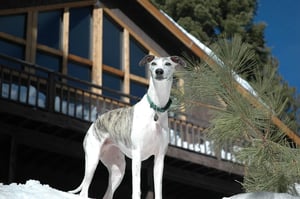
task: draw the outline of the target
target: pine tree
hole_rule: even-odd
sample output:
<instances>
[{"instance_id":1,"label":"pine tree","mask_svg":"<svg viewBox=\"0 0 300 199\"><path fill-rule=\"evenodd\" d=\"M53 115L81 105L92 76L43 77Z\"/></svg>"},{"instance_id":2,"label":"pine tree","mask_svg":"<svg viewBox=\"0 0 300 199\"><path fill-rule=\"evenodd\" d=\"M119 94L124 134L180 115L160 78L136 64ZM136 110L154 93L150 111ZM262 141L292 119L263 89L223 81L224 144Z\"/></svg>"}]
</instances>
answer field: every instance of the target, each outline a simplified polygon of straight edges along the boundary
<instances>
[{"instance_id":1,"label":"pine tree","mask_svg":"<svg viewBox=\"0 0 300 199\"><path fill-rule=\"evenodd\" d=\"M211 109L213 117L212 116L211 125L208 131L211 139L218 151L225 146L231 146L238 161L245 165L245 173L243 185L246 191L250 192L259 191L286 192L293 193L293 184L300 181L300 149L285 134L282 130L272 122L272 117L275 116L281 119L288 127L292 127L296 121L290 119L285 111L285 107L288 100L284 95L285 87L281 86L274 87L273 83L277 77L276 67L272 67L273 61L263 66L263 70L252 71L257 79L250 84L254 90L249 90L259 103L259 105L254 104L243 96L237 89L237 79L243 75L243 69L259 64L256 59L254 50L238 36L235 36L231 39L221 39L211 46L214 53L221 61L217 62L208 62L202 61L198 62L189 59L189 66L188 70L179 72L177 75L185 81L182 95L176 96L184 102L195 102L193 103L185 103L185 109L188 105L194 108L199 104L204 104Z\"/></svg>"},{"instance_id":2,"label":"pine tree","mask_svg":"<svg viewBox=\"0 0 300 199\"><path fill-rule=\"evenodd\" d=\"M277 72L278 64L277 59L273 57L270 50L265 43L264 32L266 25L265 23L254 23L254 18L256 14L257 6L257 1L249 0L191 0L187 1L177 0L151 0L154 4L165 12L175 20L180 25L206 45L213 45L220 39L225 38L229 39L233 37L233 35L239 35L242 39L242 41L248 44L251 49L255 52L255 59L258 64L250 66L244 67L244 69L240 69L248 81L255 82L256 78L252 72L256 70L263 71L266 65L271 65ZM280 75L276 72L273 82L273 86L284 87L282 95L288 99L288 100L284 109L292 119L296 119L296 112L300 104L295 102L295 89L288 86L287 82L282 79ZM296 131L298 126L296 123L292 128Z\"/></svg>"}]
</instances>

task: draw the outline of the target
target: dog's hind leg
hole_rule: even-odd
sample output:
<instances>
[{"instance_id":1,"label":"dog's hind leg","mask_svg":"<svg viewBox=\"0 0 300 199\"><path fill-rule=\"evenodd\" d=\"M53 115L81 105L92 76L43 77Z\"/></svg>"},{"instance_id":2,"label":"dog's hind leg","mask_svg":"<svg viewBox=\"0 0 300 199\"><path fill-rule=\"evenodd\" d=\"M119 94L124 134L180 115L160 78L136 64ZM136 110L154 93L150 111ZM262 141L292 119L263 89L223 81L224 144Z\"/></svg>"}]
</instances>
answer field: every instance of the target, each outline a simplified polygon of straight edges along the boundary
<instances>
[{"instance_id":1,"label":"dog's hind leg","mask_svg":"<svg viewBox=\"0 0 300 199\"><path fill-rule=\"evenodd\" d=\"M75 193L79 191L80 191L80 196L86 197L87 199L88 195L88 190L93 177L94 173L99 161L101 147L103 143L103 141L99 141L99 140L95 135L95 129L94 124L92 124L89 129L84 139L83 145L85 154L85 171L83 180L81 184L78 188L73 191L69 191L72 193Z\"/></svg>"},{"instance_id":2,"label":"dog's hind leg","mask_svg":"<svg viewBox=\"0 0 300 199\"><path fill-rule=\"evenodd\" d=\"M107 142L105 143L104 143L102 148L101 151L100 159L102 162L107 168L109 172L109 178L108 187L103 199L112 199L115 191L120 184L123 178L125 171L126 164L125 159L125 155L121 152L119 148Z\"/></svg>"}]
</instances>

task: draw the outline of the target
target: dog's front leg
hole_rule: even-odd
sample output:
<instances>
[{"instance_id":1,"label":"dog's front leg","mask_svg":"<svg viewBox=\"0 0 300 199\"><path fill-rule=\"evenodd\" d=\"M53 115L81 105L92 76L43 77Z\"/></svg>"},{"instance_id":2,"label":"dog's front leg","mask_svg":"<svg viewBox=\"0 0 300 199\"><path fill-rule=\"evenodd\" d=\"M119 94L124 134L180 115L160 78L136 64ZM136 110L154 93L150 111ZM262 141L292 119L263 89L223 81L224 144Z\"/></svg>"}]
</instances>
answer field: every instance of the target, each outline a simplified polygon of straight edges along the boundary
<instances>
[{"instance_id":1,"label":"dog's front leg","mask_svg":"<svg viewBox=\"0 0 300 199\"><path fill-rule=\"evenodd\" d=\"M154 165L154 173L153 171L154 178L154 183L155 199L162 199L162 179L163 175L164 159L165 154L163 153L159 153L159 154L155 156Z\"/></svg>"},{"instance_id":2,"label":"dog's front leg","mask_svg":"<svg viewBox=\"0 0 300 199\"><path fill-rule=\"evenodd\" d=\"M138 151L134 151L132 157L132 199L140 199L141 191L140 192L141 175L141 159L139 151L137 150Z\"/></svg>"}]
</instances>

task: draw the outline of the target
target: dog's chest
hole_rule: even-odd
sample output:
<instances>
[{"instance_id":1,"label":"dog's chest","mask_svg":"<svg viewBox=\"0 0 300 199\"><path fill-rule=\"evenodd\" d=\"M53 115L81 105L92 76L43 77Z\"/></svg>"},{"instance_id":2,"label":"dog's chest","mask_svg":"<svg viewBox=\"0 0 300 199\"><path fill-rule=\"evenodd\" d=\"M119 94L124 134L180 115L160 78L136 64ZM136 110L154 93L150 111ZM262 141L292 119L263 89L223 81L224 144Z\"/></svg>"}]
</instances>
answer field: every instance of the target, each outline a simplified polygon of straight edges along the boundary
<instances>
[{"instance_id":1,"label":"dog's chest","mask_svg":"<svg viewBox=\"0 0 300 199\"><path fill-rule=\"evenodd\" d=\"M156 144L157 145L160 145L168 142L168 120L167 113L160 114L158 115L158 119L157 121L153 120L156 113L152 109L148 108L144 108L141 112L138 105L137 107L135 107L133 120L132 133L131 137L134 144L138 145L142 148L144 149L157 148Z\"/></svg>"}]
</instances>

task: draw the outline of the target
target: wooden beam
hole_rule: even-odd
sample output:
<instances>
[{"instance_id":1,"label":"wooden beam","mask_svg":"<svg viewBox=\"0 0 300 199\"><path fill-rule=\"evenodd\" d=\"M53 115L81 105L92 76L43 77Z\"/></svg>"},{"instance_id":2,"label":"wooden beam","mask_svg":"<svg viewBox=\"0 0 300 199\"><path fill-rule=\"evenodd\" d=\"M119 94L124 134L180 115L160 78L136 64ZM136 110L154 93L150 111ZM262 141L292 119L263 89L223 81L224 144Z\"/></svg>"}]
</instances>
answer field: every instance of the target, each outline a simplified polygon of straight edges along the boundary
<instances>
[{"instance_id":1,"label":"wooden beam","mask_svg":"<svg viewBox=\"0 0 300 199\"><path fill-rule=\"evenodd\" d=\"M123 88L123 92L126 94L130 94L130 35L127 29L124 29L123 32L123 44L122 49L123 53L123 69L124 73ZM130 99L128 98L124 98L123 100L128 103L130 102Z\"/></svg>"},{"instance_id":2,"label":"wooden beam","mask_svg":"<svg viewBox=\"0 0 300 199\"><path fill-rule=\"evenodd\" d=\"M8 182L10 183L15 182L16 169L17 163L17 145L15 136L12 136L11 141L10 151L9 164ZM1 127L3 128L2 124Z\"/></svg>"},{"instance_id":3,"label":"wooden beam","mask_svg":"<svg viewBox=\"0 0 300 199\"><path fill-rule=\"evenodd\" d=\"M27 44L26 43L26 40L22 38L11 35L4 32L0 32L0 38L11 42L17 43L23 45Z\"/></svg>"},{"instance_id":4,"label":"wooden beam","mask_svg":"<svg viewBox=\"0 0 300 199\"><path fill-rule=\"evenodd\" d=\"M32 38L32 34L33 18L33 12L29 12L27 13L26 32L26 39L25 56L25 61L26 61L30 62L31 56L31 52L32 46L31 48L32 42L31 44Z\"/></svg>"},{"instance_id":5,"label":"wooden beam","mask_svg":"<svg viewBox=\"0 0 300 199\"><path fill-rule=\"evenodd\" d=\"M92 35L93 39L92 48L92 58L93 62L92 71L92 83L98 85L102 85L102 81L103 59L103 49L102 45L103 41L103 9L101 8L94 8L93 11L93 31ZM102 94L102 91L99 89L96 90L92 90L92 92L96 92L98 94Z\"/></svg>"},{"instance_id":6,"label":"wooden beam","mask_svg":"<svg viewBox=\"0 0 300 199\"><path fill-rule=\"evenodd\" d=\"M119 77L124 77L125 73L124 71L120 70L110 66L103 64L103 71L108 72L115 75Z\"/></svg>"},{"instance_id":7,"label":"wooden beam","mask_svg":"<svg viewBox=\"0 0 300 199\"><path fill-rule=\"evenodd\" d=\"M66 3L58 3L54 4L42 5L20 8L5 9L1 10L0 15L0 16L3 15L15 14L22 13L29 11L35 10L42 11L52 10L57 9L75 7L82 7L96 4L98 0L85 0L83 1L72 2Z\"/></svg>"},{"instance_id":8,"label":"wooden beam","mask_svg":"<svg viewBox=\"0 0 300 199\"><path fill-rule=\"evenodd\" d=\"M69 47L69 23L70 17L69 8L65 8L63 14L62 31L62 42L61 46L63 54L62 59L62 71L60 71L64 74L67 74L68 59Z\"/></svg>"},{"instance_id":9,"label":"wooden beam","mask_svg":"<svg viewBox=\"0 0 300 199\"><path fill-rule=\"evenodd\" d=\"M81 57L77 55L72 54L68 54L67 59L68 57L68 60L74 61L88 66L92 67L93 62L89 59Z\"/></svg>"},{"instance_id":10,"label":"wooden beam","mask_svg":"<svg viewBox=\"0 0 300 199\"><path fill-rule=\"evenodd\" d=\"M40 50L41 50L48 53L58 56L63 56L63 54L62 50L57 49L41 44L37 44L37 49Z\"/></svg>"}]
</instances>

